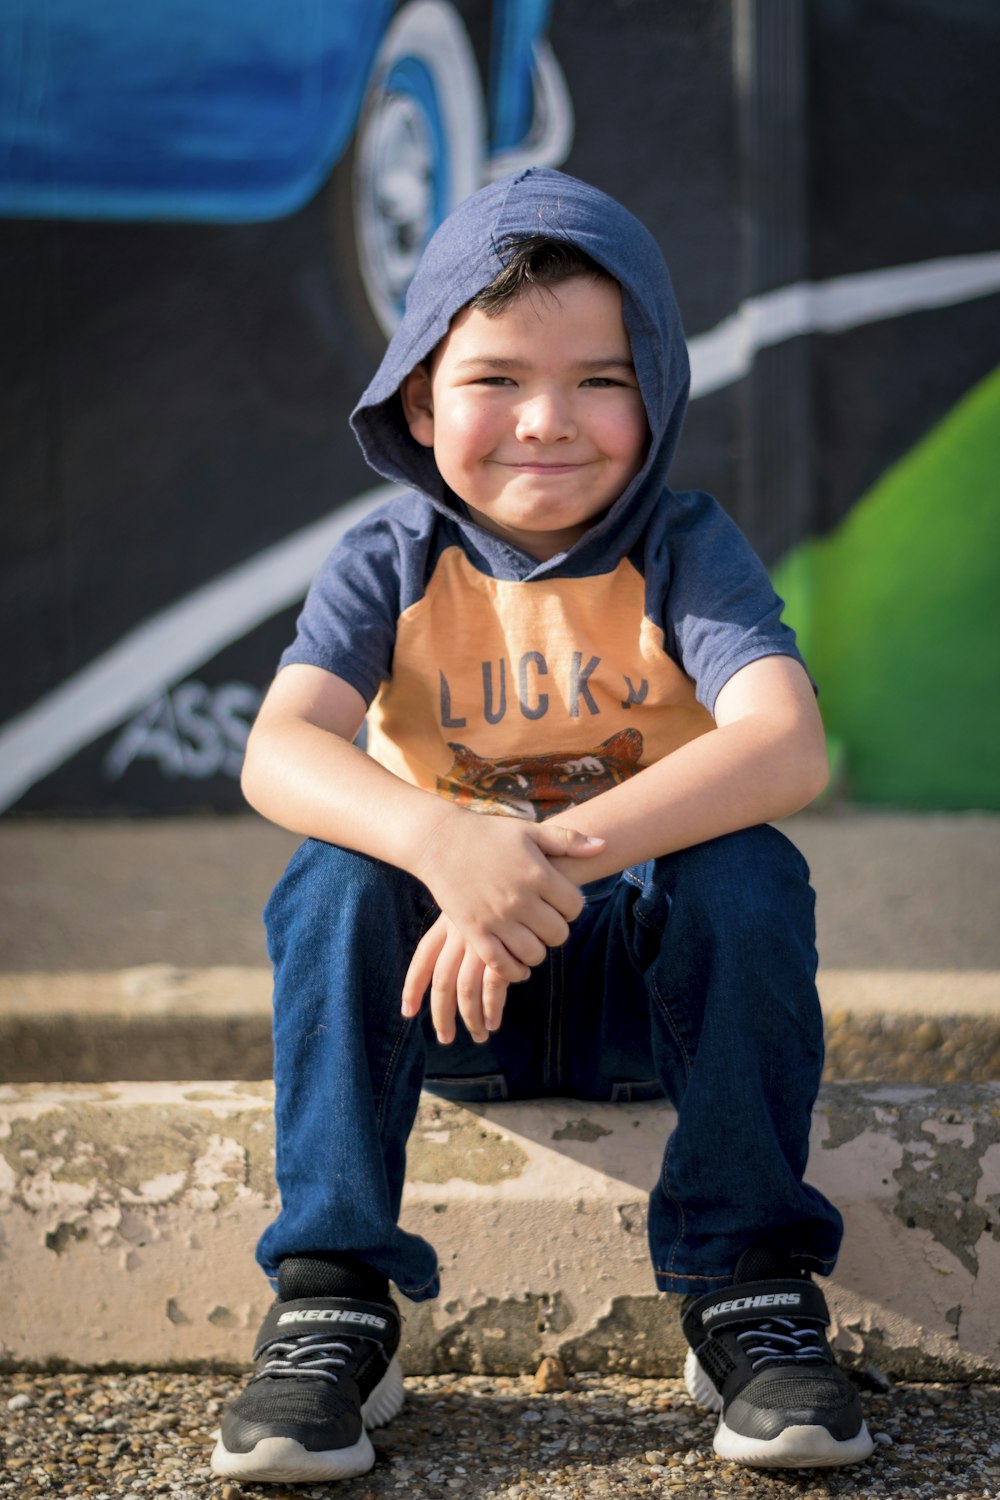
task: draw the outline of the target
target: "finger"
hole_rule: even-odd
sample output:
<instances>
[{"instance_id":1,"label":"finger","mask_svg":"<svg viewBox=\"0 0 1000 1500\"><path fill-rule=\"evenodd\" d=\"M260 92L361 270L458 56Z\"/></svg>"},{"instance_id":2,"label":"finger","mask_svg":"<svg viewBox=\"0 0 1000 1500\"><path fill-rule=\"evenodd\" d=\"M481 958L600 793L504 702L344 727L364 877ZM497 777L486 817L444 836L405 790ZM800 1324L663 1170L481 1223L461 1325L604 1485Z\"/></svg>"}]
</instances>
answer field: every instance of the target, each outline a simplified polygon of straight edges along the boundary
<instances>
[{"instance_id":1,"label":"finger","mask_svg":"<svg viewBox=\"0 0 1000 1500\"><path fill-rule=\"evenodd\" d=\"M511 953L500 938L492 933L485 933L480 935L473 935L470 941L478 956L485 966L492 968L509 983L520 982L528 978L530 974L530 968L520 959Z\"/></svg>"},{"instance_id":2,"label":"finger","mask_svg":"<svg viewBox=\"0 0 1000 1500\"><path fill-rule=\"evenodd\" d=\"M564 826L545 823L532 826L531 833L539 849L548 857L593 857L604 849L606 841L603 837L586 835Z\"/></svg>"},{"instance_id":3,"label":"finger","mask_svg":"<svg viewBox=\"0 0 1000 1500\"><path fill-rule=\"evenodd\" d=\"M560 946L567 940L570 930L568 921L556 908L544 901L537 901L523 914L520 926L532 933L539 943L546 949ZM503 931L504 942L528 962L535 963L540 962L540 958L530 958L525 955L517 944L511 942L506 927Z\"/></svg>"},{"instance_id":4,"label":"finger","mask_svg":"<svg viewBox=\"0 0 1000 1500\"><path fill-rule=\"evenodd\" d=\"M474 1042L483 1042L487 1040L488 1032L484 1019L483 1004L483 977L486 970L473 949L467 946L457 977L457 996L458 1010Z\"/></svg>"},{"instance_id":5,"label":"finger","mask_svg":"<svg viewBox=\"0 0 1000 1500\"><path fill-rule=\"evenodd\" d=\"M507 983L494 970L486 968L483 975L482 988L483 1011L485 1024L488 1032L497 1031L500 1027L508 989Z\"/></svg>"},{"instance_id":6,"label":"finger","mask_svg":"<svg viewBox=\"0 0 1000 1500\"><path fill-rule=\"evenodd\" d=\"M453 934L449 934L435 965L430 990L430 1008L432 1022L438 1041L445 1046L453 1042L456 1034L457 979L464 952L464 944Z\"/></svg>"},{"instance_id":7,"label":"finger","mask_svg":"<svg viewBox=\"0 0 1000 1500\"><path fill-rule=\"evenodd\" d=\"M544 920L533 917L532 926L522 923L508 922L500 930L504 947L524 965L531 967L537 966L545 960L548 950L546 945L533 929L536 923L544 926L551 925ZM516 981L511 981L503 970L496 966L500 976L510 982L516 982L528 976L522 970L516 977Z\"/></svg>"},{"instance_id":8,"label":"finger","mask_svg":"<svg viewBox=\"0 0 1000 1500\"><path fill-rule=\"evenodd\" d=\"M585 902L579 887L561 873L550 867L550 879L540 894L542 899L567 923L578 917L584 906Z\"/></svg>"},{"instance_id":9,"label":"finger","mask_svg":"<svg viewBox=\"0 0 1000 1500\"><path fill-rule=\"evenodd\" d=\"M411 959L404 981L402 993L402 1015L410 1019L418 1014L422 1005L424 996L432 979L436 962L446 939L448 929L443 917L439 917L418 944Z\"/></svg>"}]
</instances>

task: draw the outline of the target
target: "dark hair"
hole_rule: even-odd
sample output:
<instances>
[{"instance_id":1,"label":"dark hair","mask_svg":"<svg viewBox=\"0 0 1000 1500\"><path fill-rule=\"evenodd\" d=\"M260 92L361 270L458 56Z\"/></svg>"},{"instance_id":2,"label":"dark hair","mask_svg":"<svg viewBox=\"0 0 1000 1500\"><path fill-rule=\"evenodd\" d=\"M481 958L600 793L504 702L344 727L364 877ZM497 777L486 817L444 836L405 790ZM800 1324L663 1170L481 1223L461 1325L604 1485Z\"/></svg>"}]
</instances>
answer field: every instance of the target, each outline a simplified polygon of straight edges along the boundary
<instances>
[{"instance_id":1,"label":"dark hair","mask_svg":"<svg viewBox=\"0 0 1000 1500\"><path fill-rule=\"evenodd\" d=\"M500 314L523 293L535 288L551 288L580 275L597 280L615 281L610 273L571 240L543 235L534 235L509 239L499 251L506 258L501 271L466 304L490 317Z\"/></svg>"}]
</instances>

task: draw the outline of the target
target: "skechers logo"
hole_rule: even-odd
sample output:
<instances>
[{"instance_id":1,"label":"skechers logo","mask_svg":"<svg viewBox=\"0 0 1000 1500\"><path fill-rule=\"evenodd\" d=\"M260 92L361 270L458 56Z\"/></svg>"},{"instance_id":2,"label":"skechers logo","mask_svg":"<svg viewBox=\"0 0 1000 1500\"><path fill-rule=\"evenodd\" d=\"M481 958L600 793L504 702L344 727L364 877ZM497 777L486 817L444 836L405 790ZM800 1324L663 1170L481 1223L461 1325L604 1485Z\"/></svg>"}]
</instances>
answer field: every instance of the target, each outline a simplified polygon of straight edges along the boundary
<instances>
[{"instance_id":1,"label":"skechers logo","mask_svg":"<svg viewBox=\"0 0 1000 1500\"><path fill-rule=\"evenodd\" d=\"M341 1309L307 1309L280 1314L277 1321L279 1325L294 1322L332 1322L350 1324L359 1324L384 1330L388 1325L388 1320L370 1313Z\"/></svg>"},{"instance_id":2,"label":"skechers logo","mask_svg":"<svg viewBox=\"0 0 1000 1500\"><path fill-rule=\"evenodd\" d=\"M763 1307L796 1306L801 1304L802 1298L800 1293L773 1293L737 1298L714 1304L703 1312L702 1318L703 1324L724 1313Z\"/></svg>"}]
</instances>

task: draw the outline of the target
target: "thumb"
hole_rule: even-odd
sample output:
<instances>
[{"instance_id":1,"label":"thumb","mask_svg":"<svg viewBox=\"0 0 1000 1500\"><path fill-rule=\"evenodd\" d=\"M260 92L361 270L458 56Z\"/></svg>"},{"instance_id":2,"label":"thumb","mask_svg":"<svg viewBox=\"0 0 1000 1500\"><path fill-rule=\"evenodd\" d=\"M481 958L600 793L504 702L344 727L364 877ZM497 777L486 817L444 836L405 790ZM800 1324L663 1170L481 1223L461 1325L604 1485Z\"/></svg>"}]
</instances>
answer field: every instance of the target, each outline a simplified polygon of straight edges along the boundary
<instances>
[{"instance_id":1,"label":"thumb","mask_svg":"<svg viewBox=\"0 0 1000 1500\"><path fill-rule=\"evenodd\" d=\"M606 840L601 837L585 835L567 827L541 824L533 830L536 842L542 853L550 857L570 856L575 857L586 857L595 855L604 849Z\"/></svg>"}]
</instances>

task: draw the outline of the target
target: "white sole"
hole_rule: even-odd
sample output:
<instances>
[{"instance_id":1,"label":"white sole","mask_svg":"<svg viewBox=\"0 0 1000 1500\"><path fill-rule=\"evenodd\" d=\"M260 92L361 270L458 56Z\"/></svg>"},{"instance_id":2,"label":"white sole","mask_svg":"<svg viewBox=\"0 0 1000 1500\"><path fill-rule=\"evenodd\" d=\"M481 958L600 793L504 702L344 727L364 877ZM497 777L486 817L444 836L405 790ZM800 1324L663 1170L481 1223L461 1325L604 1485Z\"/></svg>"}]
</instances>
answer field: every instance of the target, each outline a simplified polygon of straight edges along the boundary
<instances>
[{"instance_id":1,"label":"white sole","mask_svg":"<svg viewBox=\"0 0 1000 1500\"><path fill-rule=\"evenodd\" d=\"M348 1448L311 1452L293 1438L279 1436L261 1439L248 1453L234 1453L225 1448L220 1436L211 1457L211 1470L219 1476L238 1480L281 1483L350 1478L369 1472L375 1461L375 1454L366 1429L378 1427L391 1420L400 1410L405 1400L402 1373L397 1360L393 1358L385 1374L362 1408L363 1430L357 1442Z\"/></svg>"},{"instance_id":2,"label":"white sole","mask_svg":"<svg viewBox=\"0 0 1000 1500\"><path fill-rule=\"evenodd\" d=\"M701 1365L694 1350L689 1348L685 1361L684 1372L685 1386L691 1398L705 1410L718 1413L722 1410L722 1398L714 1384Z\"/></svg>"},{"instance_id":3,"label":"white sole","mask_svg":"<svg viewBox=\"0 0 1000 1500\"><path fill-rule=\"evenodd\" d=\"M871 1455L874 1445L865 1425L851 1439L837 1440L823 1426L790 1426L771 1440L752 1439L733 1432L720 1420L713 1443L716 1454L722 1458L752 1467L769 1468L811 1468L844 1466L864 1461Z\"/></svg>"},{"instance_id":4,"label":"white sole","mask_svg":"<svg viewBox=\"0 0 1000 1500\"><path fill-rule=\"evenodd\" d=\"M822 1426L790 1426L771 1440L753 1439L732 1431L720 1417L713 1443L714 1450L719 1457L753 1467L768 1468L803 1468L844 1466L864 1461L871 1455L875 1445L863 1423L855 1437L838 1441ZM692 1350L688 1350L683 1377L688 1393L697 1404L708 1411L722 1413L722 1397Z\"/></svg>"}]
</instances>

